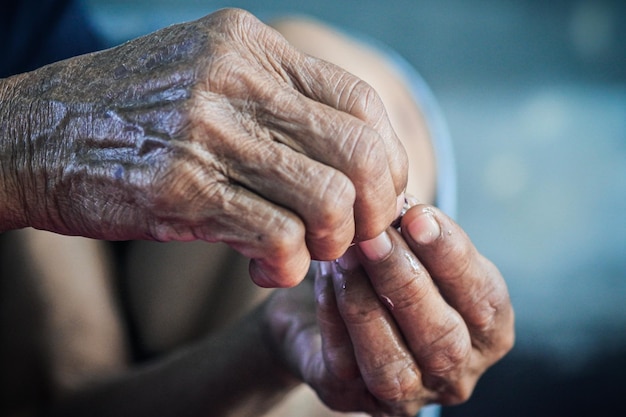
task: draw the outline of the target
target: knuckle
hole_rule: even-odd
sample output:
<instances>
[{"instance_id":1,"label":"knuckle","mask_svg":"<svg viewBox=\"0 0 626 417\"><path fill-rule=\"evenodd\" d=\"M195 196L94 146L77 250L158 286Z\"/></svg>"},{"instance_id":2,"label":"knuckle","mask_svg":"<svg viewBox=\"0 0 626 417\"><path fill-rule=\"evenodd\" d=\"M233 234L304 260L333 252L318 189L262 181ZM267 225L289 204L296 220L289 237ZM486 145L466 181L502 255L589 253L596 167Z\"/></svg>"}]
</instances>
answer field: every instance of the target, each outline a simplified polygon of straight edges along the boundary
<instances>
[{"instance_id":1,"label":"knuckle","mask_svg":"<svg viewBox=\"0 0 626 417\"><path fill-rule=\"evenodd\" d=\"M515 342L515 335L514 326L510 324L509 328L502 332L504 334L499 338L497 347L494 354L494 362L500 359L513 349Z\"/></svg>"},{"instance_id":2,"label":"knuckle","mask_svg":"<svg viewBox=\"0 0 626 417\"><path fill-rule=\"evenodd\" d=\"M315 258L329 260L338 258L344 253L354 236L354 204L356 197L355 187L348 177L338 170L332 169L323 169L322 175L317 176L312 198L305 202L308 206L304 209L305 217L307 243Z\"/></svg>"},{"instance_id":3,"label":"knuckle","mask_svg":"<svg viewBox=\"0 0 626 417\"><path fill-rule=\"evenodd\" d=\"M351 76L347 83L346 87L344 91L346 106L349 112L367 123L371 126L376 126L379 120L385 116L385 109L382 101L376 90L366 82L355 77Z\"/></svg>"},{"instance_id":4,"label":"knuckle","mask_svg":"<svg viewBox=\"0 0 626 417\"><path fill-rule=\"evenodd\" d=\"M395 277L393 282L396 286L396 287L385 292L389 294L389 298L393 300L394 307L399 311L410 310L431 294L435 287L428 284L429 277L426 274L420 273L418 274L399 277Z\"/></svg>"},{"instance_id":5,"label":"knuckle","mask_svg":"<svg viewBox=\"0 0 626 417\"><path fill-rule=\"evenodd\" d=\"M492 359L491 363L494 363L506 355L510 351L513 349L515 342L515 337L514 314L512 307L509 305L506 312L504 315L504 324L497 328L494 327L492 332L493 336L491 342L488 346L489 353Z\"/></svg>"},{"instance_id":6,"label":"knuckle","mask_svg":"<svg viewBox=\"0 0 626 417\"><path fill-rule=\"evenodd\" d=\"M472 303L473 307L471 313L466 315L466 319L471 327L472 334L475 340L476 347L484 353L488 353L494 357L494 361L499 359L513 348L515 338L514 323L514 313L506 285L499 276L494 279L490 279L476 300ZM498 270L488 260L484 259L487 265L491 265L491 271Z\"/></svg>"},{"instance_id":7,"label":"knuckle","mask_svg":"<svg viewBox=\"0 0 626 417\"><path fill-rule=\"evenodd\" d=\"M447 330L440 338L433 342L430 349L432 353L423 358L423 368L424 372L434 377L447 379L452 377L462 370L469 360L472 350L471 339L460 329L461 323L454 325Z\"/></svg>"},{"instance_id":8,"label":"knuckle","mask_svg":"<svg viewBox=\"0 0 626 417\"><path fill-rule=\"evenodd\" d=\"M475 381L462 380L454 384L448 386L440 395L439 402L444 405L448 406L457 405L461 404L469 400L474 390L475 386Z\"/></svg>"},{"instance_id":9,"label":"knuckle","mask_svg":"<svg viewBox=\"0 0 626 417\"><path fill-rule=\"evenodd\" d=\"M319 204L310 224L311 232L315 238L325 238L336 232L337 228L343 226L347 220L352 220L352 209L356 196L356 192L352 183L347 177L337 170L333 170L320 185L319 189L320 195L316 200Z\"/></svg>"},{"instance_id":10,"label":"knuckle","mask_svg":"<svg viewBox=\"0 0 626 417\"><path fill-rule=\"evenodd\" d=\"M480 337L484 337L487 339L480 341L489 346L489 338L494 332L498 330L499 320L498 321L499 315L500 307L489 298L493 297L490 294L473 304L471 314L467 315L469 324L471 327L473 333Z\"/></svg>"},{"instance_id":11,"label":"knuckle","mask_svg":"<svg viewBox=\"0 0 626 417\"><path fill-rule=\"evenodd\" d=\"M300 245L304 242L304 231L302 226L297 222L287 216L276 214L267 222L273 226L266 230L273 230L273 232L267 236L263 235L256 236L258 240L267 245L269 251L278 264L290 259L299 249Z\"/></svg>"},{"instance_id":12,"label":"knuckle","mask_svg":"<svg viewBox=\"0 0 626 417\"><path fill-rule=\"evenodd\" d=\"M464 238L459 241L453 241L448 244L442 254L442 258L447 260L450 262L445 262L445 267L443 274L452 282L453 282L462 278L471 270L474 265L475 253L473 248Z\"/></svg>"},{"instance_id":13,"label":"knuckle","mask_svg":"<svg viewBox=\"0 0 626 417\"><path fill-rule=\"evenodd\" d=\"M252 24L253 21L257 19L249 12L245 10L237 8L225 8L215 12L211 16L218 21L225 22L229 27L233 24L239 24L244 26Z\"/></svg>"},{"instance_id":14,"label":"knuckle","mask_svg":"<svg viewBox=\"0 0 626 417\"><path fill-rule=\"evenodd\" d=\"M398 405L404 403L408 400L414 398L421 388L421 379L412 361L408 358L401 358L401 359L387 363L367 377L368 383L368 388L369 392L384 403Z\"/></svg>"},{"instance_id":15,"label":"knuckle","mask_svg":"<svg viewBox=\"0 0 626 417\"><path fill-rule=\"evenodd\" d=\"M349 158L352 163L353 172L360 177L367 178L371 177L375 178L379 178L378 176L383 174L386 167L387 157L383 142L375 132L365 124L359 123L356 125L351 126L351 135L354 141L352 147L349 151Z\"/></svg>"},{"instance_id":16,"label":"knuckle","mask_svg":"<svg viewBox=\"0 0 626 417\"><path fill-rule=\"evenodd\" d=\"M155 208L184 214L193 218L204 212L200 209L210 201L212 205L223 204L225 188L219 180L207 178L206 174L202 168L194 164L184 163L175 163L169 169L156 176L155 180L151 184L151 193L154 197Z\"/></svg>"}]
</instances>

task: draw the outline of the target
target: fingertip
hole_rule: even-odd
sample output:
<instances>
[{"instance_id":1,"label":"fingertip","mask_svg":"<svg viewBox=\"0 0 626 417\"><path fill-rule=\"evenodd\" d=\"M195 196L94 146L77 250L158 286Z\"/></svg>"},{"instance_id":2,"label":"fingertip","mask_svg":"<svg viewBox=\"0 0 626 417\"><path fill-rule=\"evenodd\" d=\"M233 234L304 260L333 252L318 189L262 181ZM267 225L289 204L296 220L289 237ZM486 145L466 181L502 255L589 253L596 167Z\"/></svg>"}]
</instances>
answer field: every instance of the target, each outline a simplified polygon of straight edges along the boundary
<instances>
[{"instance_id":1,"label":"fingertip","mask_svg":"<svg viewBox=\"0 0 626 417\"><path fill-rule=\"evenodd\" d=\"M256 259L251 259L249 266L249 274L254 283L259 286L265 288L291 288L297 286L305 277L308 271L310 264L310 260L305 262L300 262L299 265L284 265L281 269L265 264L262 260Z\"/></svg>"},{"instance_id":2,"label":"fingertip","mask_svg":"<svg viewBox=\"0 0 626 417\"><path fill-rule=\"evenodd\" d=\"M269 276L263 268L261 268L256 260L250 260L249 267L249 274L253 282L258 286L264 288L276 288L281 286L277 284L275 280Z\"/></svg>"},{"instance_id":3,"label":"fingertip","mask_svg":"<svg viewBox=\"0 0 626 417\"><path fill-rule=\"evenodd\" d=\"M351 215L342 225L333 229L329 229L323 234L319 233L314 235L307 230L307 234L306 241L308 250L312 259L322 261L331 261L340 258L349 248L353 242L355 234L355 224L353 215Z\"/></svg>"},{"instance_id":4,"label":"fingertip","mask_svg":"<svg viewBox=\"0 0 626 417\"><path fill-rule=\"evenodd\" d=\"M422 205L413 207L407 212L402 220L401 226L404 233L415 243L421 246L429 245L438 240L442 233L442 228L440 222L437 218L433 206Z\"/></svg>"}]
</instances>

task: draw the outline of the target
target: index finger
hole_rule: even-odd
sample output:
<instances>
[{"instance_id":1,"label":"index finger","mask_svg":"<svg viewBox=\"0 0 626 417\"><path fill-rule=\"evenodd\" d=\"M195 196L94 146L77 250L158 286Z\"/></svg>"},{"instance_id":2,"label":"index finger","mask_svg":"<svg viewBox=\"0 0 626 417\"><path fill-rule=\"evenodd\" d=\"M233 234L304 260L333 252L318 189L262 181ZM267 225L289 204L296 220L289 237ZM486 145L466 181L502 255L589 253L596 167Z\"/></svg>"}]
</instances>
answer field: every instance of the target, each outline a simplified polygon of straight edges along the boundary
<instances>
[{"instance_id":1,"label":"index finger","mask_svg":"<svg viewBox=\"0 0 626 417\"><path fill-rule=\"evenodd\" d=\"M359 118L378 132L387 143L389 162L398 195L405 188L407 159L392 127L391 119L387 117L385 109L377 94L366 84L353 75L363 76L365 80L378 71L378 66L385 67L387 58L370 45L332 26L316 20L291 16L285 19L274 20L269 24L277 30L287 39L288 43L304 53L322 60L302 67L297 61L294 68L286 59L284 64L288 70L297 68L298 72L291 72L292 76L298 83L298 88L308 97ZM328 70L328 62L337 65L347 71ZM333 73L348 77L341 80L332 80ZM358 84L355 89L351 88L354 83Z\"/></svg>"},{"instance_id":2,"label":"index finger","mask_svg":"<svg viewBox=\"0 0 626 417\"><path fill-rule=\"evenodd\" d=\"M457 402L467 397L465 386L456 383L462 380L471 358L471 338L462 317L441 295L427 270L395 229L390 228L385 232L392 248L387 256L377 259L368 259L366 250L360 245L360 260L375 291L391 313L418 364L423 373L424 385L442 395L439 399L448 403Z\"/></svg>"},{"instance_id":3,"label":"index finger","mask_svg":"<svg viewBox=\"0 0 626 417\"><path fill-rule=\"evenodd\" d=\"M486 356L498 359L512 347L514 335L513 325L514 315L506 284L497 267L480 253L463 230L451 219L435 207L423 205L412 207L404 216L401 223L402 233L408 244L429 272L446 301L462 315L472 335L473 344Z\"/></svg>"},{"instance_id":4,"label":"index finger","mask_svg":"<svg viewBox=\"0 0 626 417\"><path fill-rule=\"evenodd\" d=\"M407 180L408 157L404 148L392 126L383 103L377 92L366 82L353 75L326 61L310 58L312 64L305 67L309 73L308 83L301 85L304 94L313 99L351 115L361 120L376 131L384 143L389 166L397 196L406 188Z\"/></svg>"},{"instance_id":5,"label":"index finger","mask_svg":"<svg viewBox=\"0 0 626 417\"><path fill-rule=\"evenodd\" d=\"M366 240L378 235L393 219L395 206L389 204L386 195L400 196L406 187L408 171L408 158L405 150L392 127L381 99L372 87L364 81L333 64L310 56L302 55L295 59L286 59L283 64L290 75L295 80L294 84L303 95L315 101L353 117L363 123L375 132L375 136L363 134L365 130L353 127L341 129L341 134L348 134L354 137L345 139L345 149L364 148L364 140L379 140L382 146L367 145L367 148L380 152L386 161L393 189L375 193L359 188L360 183L366 182L364 178L350 178L356 180L357 196L355 209L357 240ZM378 184L383 184L387 179L383 176L376 178ZM376 223L377 218L385 220ZM373 222L377 227L371 228ZM378 157L373 153L370 157ZM382 199L375 196L383 196Z\"/></svg>"}]
</instances>

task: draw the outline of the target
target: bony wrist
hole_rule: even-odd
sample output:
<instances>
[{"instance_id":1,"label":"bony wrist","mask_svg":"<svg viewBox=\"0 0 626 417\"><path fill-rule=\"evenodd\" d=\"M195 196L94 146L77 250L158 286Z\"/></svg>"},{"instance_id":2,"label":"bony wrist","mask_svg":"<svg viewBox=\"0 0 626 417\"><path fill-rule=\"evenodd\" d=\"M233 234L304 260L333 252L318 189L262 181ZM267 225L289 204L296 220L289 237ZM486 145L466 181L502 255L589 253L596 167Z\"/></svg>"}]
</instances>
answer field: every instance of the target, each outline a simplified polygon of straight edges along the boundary
<instances>
[{"instance_id":1,"label":"bony wrist","mask_svg":"<svg viewBox=\"0 0 626 417\"><path fill-rule=\"evenodd\" d=\"M0 230L7 230L30 226L47 229L51 229L50 223L54 205L46 200L54 182L50 164L57 164L59 157L51 139L51 133L58 129L58 125L51 124L50 119L53 110L41 98L37 86L41 84L43 76L38 71L17 75L0 81L0 123L2 135L0 139L0 175L2 175L0 189Z\"/></svg>"},{"instance_id":2,"label":"bony wrist","mask_svg":"<svg viewBox=\"0 0 626 417\"><path fill-rule=\"evenodd\" d=\"M23 185L19 178L19 174L22 170L25 158L23 154L24 146L19 146L20 140L25 129L20 129L24 115L20 114L19 106L15 106L17 77L0 79L0 232L27 226L26 215L24 207L24 194L22 189Z\"/></svg>"}]
</instances>

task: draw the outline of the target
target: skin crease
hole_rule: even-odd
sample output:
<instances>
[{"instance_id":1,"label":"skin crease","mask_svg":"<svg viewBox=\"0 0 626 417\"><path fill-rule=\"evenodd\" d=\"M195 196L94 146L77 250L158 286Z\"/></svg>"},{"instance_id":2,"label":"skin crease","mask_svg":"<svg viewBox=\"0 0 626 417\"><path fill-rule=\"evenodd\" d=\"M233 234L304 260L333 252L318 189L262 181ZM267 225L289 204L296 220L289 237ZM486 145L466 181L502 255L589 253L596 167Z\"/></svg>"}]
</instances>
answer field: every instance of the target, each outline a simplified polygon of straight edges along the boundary
<instances>
[{"instance_id":1,"label":"skin crease","mask_svg":"<svg viewBox=\"0 0 626 417\"><path fill-rule=\"evenodd\" d=\"M511 348L513 341L513 312L504 282L496 267L479 253L465 234L453 221L432 206L416 205L402 219L402 235L388 228L393 250L382 259L370 262L356 245L351 251L352 260L328 268L314 262L313 275L295 288L275 291L256 309L239 321L144 365L121 364L114 374L91 373L76 379L50 406L50 415L69 416L94 415L225 416L258 415L273 407L289 390L305 381L331 409L346 411L362 411L377 416L413 416L424 404L434 401L452 405L468 398L479 376ZM149 93L131 88L145 69L161 71L157 62L173 60L171 71L180 67L175 47L159 47L154 59L142 52L154 49L156 37L165 45L183 43L188 53L198 46L195 41L205 24L216 30L220 39L232 40L234 26L239 38L251 42L259 38L255 21L229 11L190 25L183 25L124 46L115 61L111 55L91 56L86 59L102 59L92 71L113 66L121 83L129 82L126 91L107 91L108 82L93 87L90 80L73 93L89 98L96 87L111 101L120 100L115 112L104 113L106 122L99 122L86 103L72 107L60 100L46 102L57 127L73 131L87 128L66 114L83 114L95 121L86 141L74 141L58 154L49 153L44 160L54 168L55 158L81 156L64 175L83 175L107 192L99 196L103 201L115 200L119 178L143 191L145 175L162 179L162 196L173 195L172 201L159 201L157 207L171 217L185 195L205 192L197 176L213 179L206 166L214 167L226 179L254 181L260 158L273 158L277 149L289 148L315 155L322 153L313 143L296 142L290 132L308 126L314 131L322 121L307 121L308 111L298 111L287 120L279 114L281 99L264 95L264 84L281 80L326 103L331 100L307 85L319 76L300 74L302 81L262 54L253 58L273 79L246 78L239 65L228 65L228 59L242 55L242 49L230 55L226 52L238 45L227 42L215 56L226 57L208 65L216 72L208 80L239 76L240 84L194 83L198 75L190 75L191 89L169 87L187 84L185 71L178 80L158 77L144 85ZM237 144L246 143L240 155L224 135L210 150L203 141L222 135L221 129L204 121L210 113L233 133L241 132ZM367 90L337 98L333 106L352 110L357 119L370 119L351 97L370 97ZM425 230L433 218L441 230L432 242L424 243L413 238L408 231ZM280 193L292 174L275 168L281 159L271 159L268 168L279 184L267 192ZM267 154L249 141L250 132L258 132L259 139L274 140ZM238 236L249 232L234 228L219 238L236 247ZM84 218L58 219L59 224L78 222L78 227L90 227ZM384 132L383 118L373 117L367 125ZM184 181L168 184L173 172L185 172ZM320 166L310 163L304 171L311 175L319 175ZM173 231L179 238L187 237L188 226L182 225ZM297 102L301 96L285 91L286 102ZM135 67L127 62L125 54L141 57ZM169 169L152 171L154 161L162 161ZM305 163L296 155L286 154L290 164ZM259 223L272 222L276 213L270 212ZM120 218L136 227L135 220L126 213ZM247 93L256 93L257 102L242 99ZM136 203L155 205L151 195ZM240 188L249 190L263 185L251 182ZM74 68L72 75L79 79L80 72L93 69ZM91 164L80 173L85 161L97 165L97 177ZM98 136L109 129L122 134ZM32 185L42 189L57 182ZM332 82L346 82L344 73ZM60 67L46 67L46 71L58 72ZM333 179L350 177L342 171ZM234 17L245 26L231 25ZM198 95L204 98L201 105L194 101ZM55 201L47 210L55 214ZM78 337L77 343L83 347L86 341ZM75 279L86 279L80 270ZM166 226L158 233L170 233Z\"/></svg>"},{"instance_id":2,"label":"skin crease","mask_svg":"<svg viewBox=\"0 0 626 417\"><path fill-rule=\"evenodd\" d=\"M2 120L3 131L26 133L3 139L1 155L6 197L1 210L3 229L30 226L65 234L112 240L145 239L162 241L199 239L226 243L251 259L250 270L253 279L262 286L294 286L304 277L311 259L335 259L354 241L375 237L393 220L395 201L406 185L406 155L393 131L378 96L366 83L333 65L296 51L275 31L244 11L226 9L192 23L170 27L115 48L58 63L3 81L2 114L30 115Z\"/></svg>"}]
</instances>

